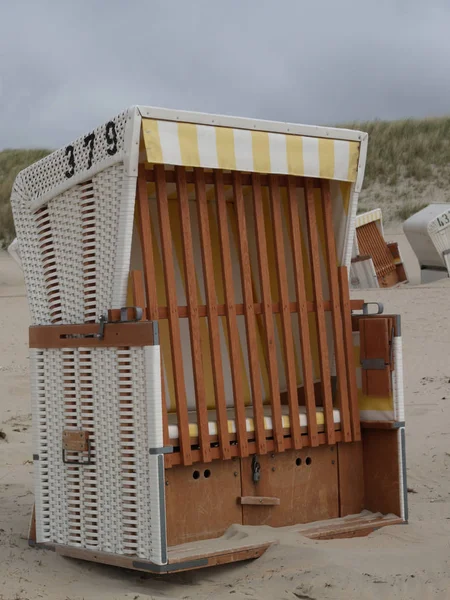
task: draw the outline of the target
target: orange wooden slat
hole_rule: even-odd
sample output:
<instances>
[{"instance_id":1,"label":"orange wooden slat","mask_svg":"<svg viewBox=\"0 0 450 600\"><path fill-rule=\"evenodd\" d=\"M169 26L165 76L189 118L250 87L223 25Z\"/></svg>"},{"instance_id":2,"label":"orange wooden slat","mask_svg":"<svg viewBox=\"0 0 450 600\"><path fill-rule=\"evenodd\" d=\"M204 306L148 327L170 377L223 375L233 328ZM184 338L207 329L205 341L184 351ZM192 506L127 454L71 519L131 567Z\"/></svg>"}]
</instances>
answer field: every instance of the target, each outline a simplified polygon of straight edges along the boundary
<instances>
[{"instance_id":1,"label":"orange wooden slat","mask_svg":"<svg viewBox=\"0 0 450 600\"><path fill-rule=\"evenodd\" d=\"M214 267L213 263L205 181L203 168L196 168L195 173L195 188L199 225L207 308L208 323L211 353L213 372L213 378L216 410L217 416L220 453L221 457L225 459L231 458L227 410L225 398L224 384L217 305L214 278Z\"/></svg>"},{"instance_id":2,"label":"orange wooden slat","mask_svg":"<svg viewBox=\"0 0 450 600\"><path fill-rule=\"evenodd\" d=\"M335 444L335 439L333 413L331 380L327 336L326 329L325 314L323 304L323 296L320 261L320 247L319 242L313 183L311 179L305 178L305 194L310 253L314 294L314 300L316 304L316 316L320 370L325 422L328 444Z\"/></svg>"},{"instance_id":3,"label":"orange wooden slat","mask_svg":"<svg viewBox=\"0 0 450 600\"><path fill-rule=\"evenodd\" d=\"M261 385L256 326L250 257L248 243L246 217L240 172L233 172L233 188L235 203L238 233L238 240L244 303L243 307L244 311L246 326L252 396L252 402L255 430L256 448L257 454L265 454L267 450L264 425L264 415L262 389Z\"/></svg>"},{"instance_id":4,"label":"orange wooden slat","mask_svg":"<svg viewBox=\"0 0 450 600\"><path fill-rule=\"evenodd\" d=\"M287 382L287 389L290 417L291 435L293 439L293 445L295 449L302 447L301 433L300 429L295 360L294 342L292 332L291 314L289 308L289 294L283 231L280 190L277 175L271 175L269 182L269 190L271 201L273 230L274 234L276 266L280 295L281 321L283 332L283 344Z\"/></svg>"},{"instance_id":5,"label":"orange wooden slat","mask_svg":"<svg viewBox=\"0 0 450 600\"><path fill-rule=\"evenodd\" d=\"M229 235L227 211L222 171L215 170L215 190L217 203L218 223L221 255L223 270L226 315L226 319L229 342L229 350L233 389L237 439L240 450L240 456L244 457L248 456L248 448L246 432L246 422L241 365L240 359L241 351L236 314L231 253Z\"/></svg>"},{"instance_id":6,"label":"orange wooden slat","mask_svg":"<svg viewBox=\"0 0 450 600\"><path fill-rule=\"evenodd\" d=\"M290 214L290 226L292 242L293 259L293 263L295 271L295 283L298 306L299 332L302 359L304 392L308 427L308 433L310 445L314 447L318 445L318 434L317 429L314 384L313 366L311 348L311 343L308 319L308 304L306 294L306 287L303 263L303 254L301 242L301 237L299 215L299 206L294 177L290 176L288 179L288 195Z\"/></svg>"},{"instance_id":7,"label":"orange wooden slat","mask_svg":"<svg viewBox=\"0 0 450 600\"><path fill-rule=\"evenodd\" d=\"M267 354L273 426L276 449L279 453L285 449L281 413L280 393L274 329L268 260L262 193L259 174L252 174L253 190L253 202L256 232L256 236L258 255L258 262L262 296L264 329Z\"/></svg>"},{"instance_id":8,"label":"orange wooden slat","mask_svg":"<svg viewBox=\"0 0 450 600\"><path fill-rule=\"evenodd\" d=\"M346 267L338 267L339 276L340 292L342 309L344 332L344 341L347 370L347 375L349 394L350 414L352 430L352 435L353 441L361 441L360 418L356 377L356 367L354 357L354 351L352 329L351 307L349 295L348 273Z\"/></svg>"},{"instance_id":9,"label":"orange wooden slat","mask_svg":"<svg viewBox=\"0 0 450 600\"><path fill-rule=\"evenodd\" d=\"M178 314L179 318L188 318L189 315L188 306L178 306ZM364 302L364 300L351 300L351 310L362 310ZM168 319L168 308L164 306L159 306L159 319ZM198 305L198 311L199 317L204 317L208 316L208 307L205 305ZM262 303L254 303L253 306L254 314L259 315L263 313L263 307ZM224 304L216 305L216 307L218 316L226 316L226 307ZM236 311L236 315L245 315L245 304L236 304L235 307ZM315 303L307 301L306 304L306 310L308 314L316 311ZM289 302L289 309L290 313L298 313L298 302ZM281 311L280 303L272 303L272 314L279 314ZM325 300L323 304L325 312L331 310L331 303Z\"/></svg>"},{"instance_id":10,"label":"orange wooden slat","mask_svg":"<svg viewBox=\"0 0 450 600\"><path fill-rule=\"evenodd\" d=\"M176 285L172 244L172 236L170 224L168 200L164 166L155 164L156 192L158 205L159 221L166 290L169 312L168 317L172 359L174 374L174 380L181 454L182 454L183 464L188 465L192 464L189 430L187 402L184 375L183 360L181 350L181 340L176 291Z\"/></svg>"},{"instance_id":11,"label":"orange wooden slat","mask_svg":"<svg viewBox=\"0 0 450 600\"><path fill-rule=\"evenodd\" d=\"M165 458L165 467L170 468L175 465L182 464L182 460L178 451L171 454L167 454ZM267 451L272 452L276 451L276 445L273 439L267 439ZM328 443L325 433L318 433L318 445L323 445ZM220 449L215 447L211 449L212 460L221 458ZM200 462L201 460L199 450L192 450L193 462ZM253 454L257 452L255 442L249 442L249 453ZM285 449L292 449L292 438L285 438ZM238 448L235 446L231 446L231 456L236 457L238 456ZM337 443L341 441L341 432L336 430L335 437L335 442ZM304 437L307 438L306 434Z\"/></svg>"},{"instance_id":12,"label":"orange wooden slat","mask_svg":"<svg viewBox=\"0 0 450 600\"><path fill-rule=\"evenodd\" d=\"M338 274L338 268L332 210L330 184L329 180L322 180L321 187L322 204L324 223L326 252L328 264L328 273L331 307L332 326L333 330L335 358L337 382L337 400L340 411L341 424L343 436L343 441L348 442L352 440L349 405L349 395L347 377L346 359L344 347L344 334L341 315L342 307L341 308Z\"/></svg>"},{"instance_id":13,"label":"orange wooden slat","mask_svg":"<svg viewBox=\"0 0 450 600\"><path fill-rule=\"evenodd\" d=\"M145 278L145 287L147 299L147 319L157 321L159 318L158 303L156 289L156 278L154 265L155 265L153 250L151 223L147 185L144 166L140 166L139 171L137 187L137 209L140 228L139 232L140 236L142 256Z\"/></svg>"},{"instance_id":14,"label":"orange wooden slat","mask_svg":"<svg viewBox=\"0 0 450 600\"><path fill-rule=\"evenodd\" d=\"M136 270L131 270L131 281L133 302L134 306L141 308L143 311L143 320L145 320L146 312L146 304L145 297L144 280L142 271Z\"/></svg>"},{"instance_id":15,"label":"orange wooden slat","mask_svg":"<svg viewBox=\"0 0 450 600\"><path fill-rule=\"evenodd\" d=\"M391 355L390 337L392 330L392 319L388 316L384 317L376 315L375 318L369 316L359 318L360 344L360 360L382 359L385 365L384 369L361 368L362 386L363 395L384 398L392 396Z\"/></svg>"},{"instance_id":16,"label":"orange wooden slat","mask_svg":"<svg viewBox=\"0 0 450 600\"><path fill-rule=\"evenodd\" d=\"M247 186L252 186L252 174L243 172L241 174L242 185ZM213 171L206 171L204 174L205 184L214 184L215 180L215 175ZM175 183L176 179L175 172L169 169L166 173L166 183ZM224 185L232 185L233 181L233 173L227 173L223 173ZM260 182L262 187L267 187L269 184L269 175L260 174ZM192 171L186 171L186 179L187 183L195 183L195 173ZM146 170L146 177L148 182L155 182L155 175L153 170L151 169ZM295 177L296 187L303 188L304 186L304 179L300 177ZM287 186L287 176L279 175L279 180L280 186ZM318 180L313 182L315 187L321 187ZM232 199L226 201L232 202Z\"/></svg>"},{"instance_id":17,"label":"orange wooden slat","mask_svg":"<svg viewBox=\"0 0 450 600\"><path fill-rule=\"evenodd\" d=\"M138 174L137 191L137 208L139 227L139 233L141 245L141 251L144 270L144 282L147 301L147 307L145 311L146 304L144 299L142 308L147 315L147 319L158 322L159 318L159 310L156 289L156 277L154 265L154 260L151 223L145 168L140 165ZM169 446L168 420L164 381L164 376L163 365L161 361L161 383L163 426L164 444Z\"/></svg>"},{"instance_id":18,"label":"orange wooden slat","mask_svg":"<svg viewBox=\"0 0 450 600\"><path fill-rule=\"evenodd\" d=\"M193 368L196 408L199 434L200 450L203 462L211 461L210 448L210 442L204 373L203 368L200 327L198 309L197 286L189 205L188 193L184 167L176 167L176 185L180 216L186 285L186 292L188 307L191 348Z\"/></svg>"}]
</instances>

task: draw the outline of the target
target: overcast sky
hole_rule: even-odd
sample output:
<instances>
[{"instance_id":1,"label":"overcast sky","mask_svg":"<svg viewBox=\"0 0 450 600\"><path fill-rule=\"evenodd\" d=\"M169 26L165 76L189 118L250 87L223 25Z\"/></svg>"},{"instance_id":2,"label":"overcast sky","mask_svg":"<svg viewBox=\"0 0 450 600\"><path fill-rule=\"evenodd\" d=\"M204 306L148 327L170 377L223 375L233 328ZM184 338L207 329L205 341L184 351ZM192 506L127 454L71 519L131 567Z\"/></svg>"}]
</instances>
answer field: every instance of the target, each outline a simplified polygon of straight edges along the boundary
<instances>
[{"instance_id":1,"label":"overcast sky","mask_svg":"<svg viewBox=\"0 0 450 600\"><path fill-rule=\"evenodd\" d=\"M140 104L313 124L334 124L351 120L390 119L450 114L450 0L55 0L0 0L0 147L60 147L132 104Z\"/></svg>"}]
</instances>

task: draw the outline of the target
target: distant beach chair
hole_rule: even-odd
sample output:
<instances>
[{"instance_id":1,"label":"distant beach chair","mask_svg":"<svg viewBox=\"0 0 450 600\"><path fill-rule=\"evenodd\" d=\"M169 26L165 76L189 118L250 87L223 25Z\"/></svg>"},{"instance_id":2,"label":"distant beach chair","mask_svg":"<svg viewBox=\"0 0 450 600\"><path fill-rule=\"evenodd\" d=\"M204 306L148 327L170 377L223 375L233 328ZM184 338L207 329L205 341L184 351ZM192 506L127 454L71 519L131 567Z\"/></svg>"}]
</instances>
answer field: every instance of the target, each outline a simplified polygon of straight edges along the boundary
<instances>
[{"instance_id":1,"label":"distant beach chair","mask_svg":"<svg viewBox=\"0 0 450 600\"><path fill-rule=\"evenodd\" d=\"M431 204L408 218L403 225L404 232L410 244L418 259L421 270L421 282L426 283L450 276L450 204L441 204Z\"/></svg>"},{"instance_id":2,"label":"distant beach chair","mask_svg":"<svg viewBox=\"0 0 450 600\"><path fill-rule=\"evenodd\" d=\"M397 242L385 242L384 236L381 209L378 208L356 216L356 233L350 270L352 287L361 289L375 287L391 287L408 281L406 272Z\"/></svg>"}]
</instances>

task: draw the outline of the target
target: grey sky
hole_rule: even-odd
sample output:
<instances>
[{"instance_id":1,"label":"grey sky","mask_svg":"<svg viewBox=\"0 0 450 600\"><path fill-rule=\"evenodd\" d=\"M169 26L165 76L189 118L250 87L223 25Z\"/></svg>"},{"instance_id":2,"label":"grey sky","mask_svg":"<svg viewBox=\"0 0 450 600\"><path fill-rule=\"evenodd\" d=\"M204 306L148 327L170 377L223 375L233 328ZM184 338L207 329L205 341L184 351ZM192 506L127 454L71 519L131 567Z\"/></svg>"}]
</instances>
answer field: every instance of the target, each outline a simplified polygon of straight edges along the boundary
<instances>
[{"instance_id":1,"label":"grey sky","mask_svg":"<svg viewBox=\"0 0 450 600\"><path fill-rule=\"evenodd\" d=\"M59 147L134 103L312 124L332 124L352 120L432 116L450 113L450 2L444 0L177 0L0 0L0 147Z\"/></svg>"}]
</instances>

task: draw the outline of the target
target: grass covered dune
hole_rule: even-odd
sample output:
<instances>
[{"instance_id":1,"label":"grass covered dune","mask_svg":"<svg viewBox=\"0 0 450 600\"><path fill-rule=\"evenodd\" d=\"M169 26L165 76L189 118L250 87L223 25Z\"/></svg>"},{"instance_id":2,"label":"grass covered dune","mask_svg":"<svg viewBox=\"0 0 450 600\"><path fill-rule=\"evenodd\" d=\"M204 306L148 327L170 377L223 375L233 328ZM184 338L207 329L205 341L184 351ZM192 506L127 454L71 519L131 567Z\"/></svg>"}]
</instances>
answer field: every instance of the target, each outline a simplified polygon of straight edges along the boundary
<instances>
[{"instance_id":1,"label":"grass covered dune","mask_svg":"<svg viewBox=\"0 0 450 600\"><path fill-rule=\"evenodd\" d=\"M364 185L360 196L359 213L378 207L382 209L385 222L402 221L428 204L435 202L450 202L450 117L424 119L411 119L392 121L357 122L340 125L343 127L365 131L369 133L369 142ZM9 201L12 185L18 172L48 154L49 150L6 149L0 152L0 246L6 246L14 237L14 229Z\"/></svg>"},{"instance_id":2,"label":"grass covered dune","mask_svg":"<svg viewBox=\"0 0 450 600\"><path fill-rule=\"evenodd\" d=\"M15 236L14 227L10 205L10 196L12 187L16 176L23 169L47 155L51 151L42 149L29 150L23 149L7 149L0 152L0 248L9 244Z\"/></svg>"},{"instance_id":3,"label":"grass covered dune","mask_svg":"<svg viewBox=\"0 0 450 600\"><path fill-rule=\"evenodd\" d=\"M395 121L354 122L343 126L364 131L369 134L369 141L364 183L359 202L359 213L379 207L383 210L383 217L386 222L403 221L425 206L431 203L450 202L450 117L423 119L410 119Z\"/></svg>"}]
</instances>

